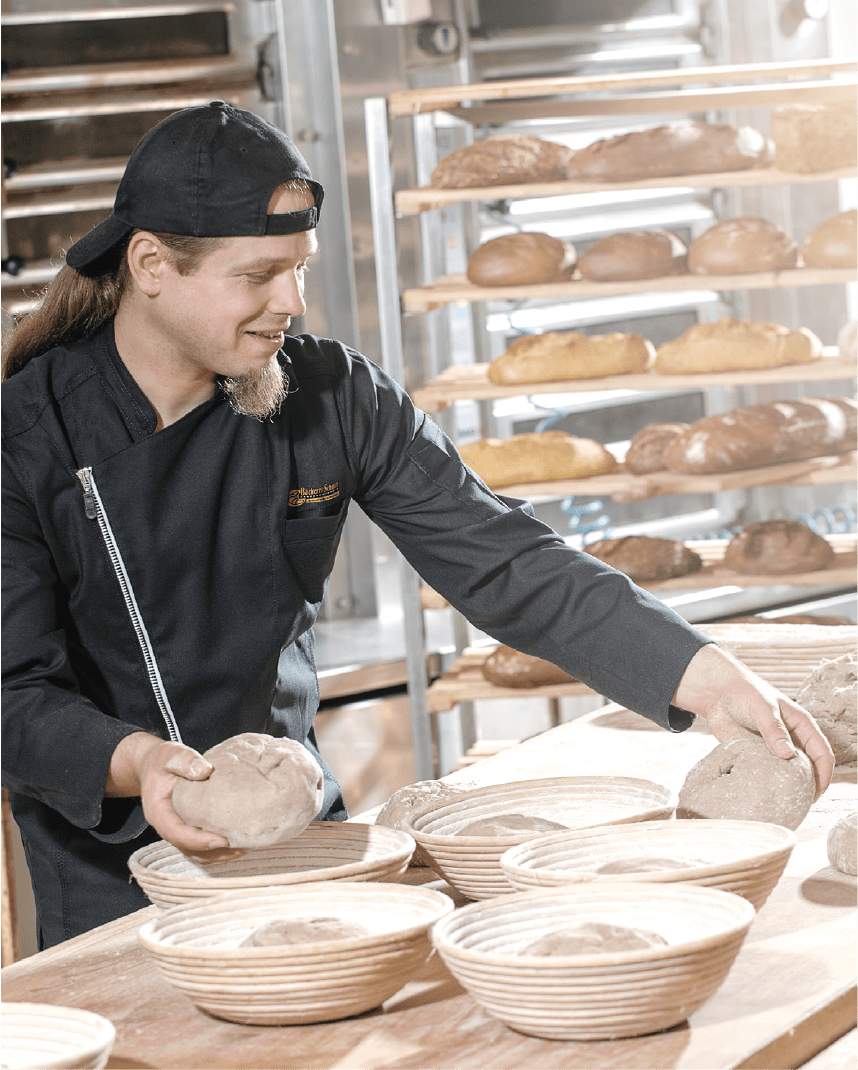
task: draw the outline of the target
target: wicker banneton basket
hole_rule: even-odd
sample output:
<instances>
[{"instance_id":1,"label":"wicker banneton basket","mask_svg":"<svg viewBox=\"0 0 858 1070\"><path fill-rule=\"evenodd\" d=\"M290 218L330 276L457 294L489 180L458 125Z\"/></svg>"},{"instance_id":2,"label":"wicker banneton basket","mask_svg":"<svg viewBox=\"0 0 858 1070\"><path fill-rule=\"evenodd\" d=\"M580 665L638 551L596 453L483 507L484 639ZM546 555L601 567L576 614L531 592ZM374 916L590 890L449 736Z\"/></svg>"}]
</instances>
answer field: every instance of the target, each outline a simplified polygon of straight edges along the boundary
<instances>
[{"instance_id":1,"label":"wicker banneton basket","mask_svg":"<svg viewBox=\"0 0 858 1070\"><path fill-rule=\"evenodd\" d=\"M100 1070L106 1065L115 1041L115 1028L109 1020L95 1013L76 1008L37 1003L5 1002L0 1005L0 1033L2 1037L2 1065L16 1070L54 1070L59 1067L74 1070Z\"/></svg>"},{"instance_id":2,"label":"wicker banneton basket","mask_svg":"<svg viewBox=\"0 0 858 1070\"><path fill-rule=\"evenodd\" d=\"M340 822L314 822L293 840L263 848L249 849L234 859L204 864L183 854L179 849L164 841L159 841L133 852L128 863L132 874L151 901L164 908L232 891L263 886L277 886L319 881L396 881L405 871L415 846L413 839L406 833L380 826Z\"/></svg>"},{"instance_id":3,"label":"wicker banneton basket","mask_svg":"<svg viewBox=\"0 0 858 1070\"><path fill-rule=\"evenodd\" d=\"M754 821L714 820L666 820L569 832L543 837L508 850L501 858L502 869L517 891L546 887L563 887L584 882L680 882L717 888L743 896L759 910L780 878L796 843L795 833L780 825ZM648 868L658 860L660 868Z\"/></svg>"},{"instance_id":4,"label":"wicker banneton basket","mask_svg":"<svg viewBox=\"0 0 858 1070\"><path fill-rule=\"evenodd\" d=\"M523 832L502 836L461 836L458 831L477 819L517 814L547 818L573 829L668 818L676 808L676 795L670 789L648 781L632 778L599 776L542 779L482 787L456 796L455 800L417 815L405 825L435 869L455 888L469 898L479 900L515 891L500 866L500 858L506 850L520 843L531 840L545 833Z\"/></svg>"},{"instance_id":5,"label":"wicker banneton basket","mask_svg":"<svg viewBox=\"0 0 858 1070\"><path fill-rule=\"evenodd\" d=\"M450 971L487 1012L519 1032L552 1040L596 1040L632 1037L663 1030L681 1023L715 993L729 971L755 914L753 906L743 898L718 890L678 884L604 884L533 890L463 907L434 925L431 940ZM524 955L521 951L536 939L555 931L593 922L657 932L668 945L613 953L553 956Z\"/></svg>"},{"instance_id":6,"label":"wicker banneton basket","mask_svg":"<svg viewBox=\"0 0 858 1070\"><path fill-rule=\"evenodd\" d=\"M300 1024L328 1021L358 1014L381 1004L403 986L432 953L428 927L454 909L452 899L433 889L372 882L320 882L281 888L264 888L232 893L170 909L141 928L138 941L155 960L167 979L209 1014L235 1022L264 1025ZM321 916L356 922L368 930L369 935L346 939L257 947L239 946L257 927L274 919Z\"/></svg>"}]
</instances>

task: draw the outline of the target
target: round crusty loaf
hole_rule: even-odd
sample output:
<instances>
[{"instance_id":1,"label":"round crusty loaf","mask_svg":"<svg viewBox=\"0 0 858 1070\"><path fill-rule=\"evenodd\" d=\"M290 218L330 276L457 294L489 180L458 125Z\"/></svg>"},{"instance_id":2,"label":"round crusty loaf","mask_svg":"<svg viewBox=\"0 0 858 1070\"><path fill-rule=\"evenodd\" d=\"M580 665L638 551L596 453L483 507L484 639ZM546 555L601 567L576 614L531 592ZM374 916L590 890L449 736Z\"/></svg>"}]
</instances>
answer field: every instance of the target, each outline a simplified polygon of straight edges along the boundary
<instances>
[{"instance_id":1,"label":"round crusty loaf","mask_svg":"<svg viewBox=\"0 0 858 1070\"><path fill-rule=\"evenodd\" d=\"M684 271L686 264L686 246L674 233L657 228L649 230L632 230L605 236L592 244L578 259L578 269L583 278L593 281L622 281L662 277Z\"/></svg>"},{"instance_id":2,"label":"round crusty loaf","mask_svg":"<svg viewBox=\"0 0 858 1070\"><path fill-rule=\"evenodd\" d=\"M575 153L567 168L569 179L611 182L633 181L677 175L742 170L763 166L769 163L771 152L768 139L751 127L736 127L729 124L690 123L665 125L642 131L637 131L597 141Z\"/></svg>"},{"instance_id":3,"label":"round crusty loaf","mask_svg":"<svg viewBox=\"0 0 858 1070\"><path fill-rule=\"evenodd\" d=\"M724 563L727 567L744 574L777 574L800 573L819 570L830 566L834 558L834 551L828 541L801 522L787 519L774 519L748 525L729 542L725 550Z\"/></svg>"},{"instance_id":4,"label":"round crusty loaf","mask_svg":"<svg viewBox=\"0 0 858 1070\"><path fill-rule=\"evenodd\" d=\"M824 220L811 230L805 238L801 247L802 259L807 266L822 268L854 268L858 259L858 210L851 209Z\"/></svg>"},{"instance_id":5,"label":"round crusty loaf","mask_svg":"<svg viewBox=\"0 0 858 1070\"><path fill-rule=\"evenodd\" d=\"M482 674L485 679L496 686L512 688L530 688L575 682L574 678L552 663L533 655L525 654L505 645L501 645L489 655L482 667Z\"/></svg>"},{"instance_id":6,"label":"round crusty loaf","mask_svg":"<svg viewBox=\"0 0 858 1070\"><path fill-rule=\"evenodd\" d=\"M574 437L562 431L524 432L505 440L489 438L464 445L460 452L465 463L491 487L562 479L585 478L613 471L618 467L615 457L599 443L593 440Z\"/></svg>"},{"instance_id":7,"label":"round crusty loaf","mask_svg":"<svg viewBox=\"0 0 858 1070\"><path fill-rule=\"evenodd\" d=\"M567 147L553 142L526 135L505 135L487 138L456 150L441 160L432 172L430 185L437 188L469 188L523 183L559 181L565 178L566 168L574 152Z\"/></svg>"},{"instance_id":8,"label":"round crusty loaf","mask_svg":"<svg viewBox=\"0 0 858 1070\"><path fill-rule=\"evenodd\" d=\"M668 449L672 444L691 425L681 422L649 424L636 433L631 440L625 459L626 469L634 474L645 474L665 469L665 456Z\"/></svg>"},{"instance_id":9,"label":"round crusty loaf","mask_svg":"<svg viewBox=\"0 0 858 1070\"><path fill-rule=\"evenodd\" d=\"M829 742L837 765L846 765L858 760L858 660L854 651L849 651L837 658L825 659L811 672L798 691L795 701L812 715Z\"/></svg>"},{"instance_id":10,"label":"round crusty loaf","mask_svg":"<svg viewBox=\"0 0 858 1070\"><path fill-rule=\"evenodd\" d=\"M851 398L805 398L799 401L781 401L740 407L725 413L705 417L692 424L667 450L664 463L668 470L693 474L729 471L851 451L855 446L857 404Z\"/></svg>"},{"instance_id":11,"label":"round crusty loaf","mask_svg":"<svg viewBox=\"0 0 858 1070\"><path fill-rule=\"evenodd\" d=\"M467 278L476 285L488 286L525 285L563 281L572 277L575 268L576 256L574 247L568 241L538 232L520 232L488 240L470 256L467 268Z\"/></svg>"},{"instance_id":12,"label":"round crusty loaf","mask_svg":"<svg viewBox=\"0 0 858 1070\"><path fill-rule=\"evenodd\" d=\"M799 749L792 759L782 759L773 754L762 739L749 737L733 739L718 745L690 770L679 793L676 814L677 819L715 819L748 820L776 823L795 830L808 814L814 799L816 785L813 767L807 755Z\"/></svg>"},{"instance_id":13,"label":"round crusty loaf","mask_svg":"<svg viewBox=\"0 0 858 1070\"><path fill-rule=\"evenodd\" d=\"M773 222L759 217L745 216L720 221L693 241L688 250L688 269L691 274L727 275L781 270L794 267L798 259L798 246L794 239Z\"/></svg>"},{"instance_id":14,"label":"round crusty loaf","mask_svg":"<svg viewBox=\"0 0 858 1070\"><path fill-rule=\"evenodd\" d=\"M257 733L241 733L207 750L203 756L213 765L213 773L204 781L177 780L172 795L173 807L186 824L225 836L231 847L262 847L292 839L307 827L321 808L324 794L322 770L306 748L294 740Z\"/></svg>"},{"instance_id":15,"label":"round crusty loaf","mask_svg":"<svg viewBox=\"0 0 858 1070\"><path fill-rule=\"evenodd\" d=\"M531 383L590 378L647 371L654 361L655 347L640 335L619 332L589 336L573 331L520 336L508 348L488 366L489 381L499 384Z\"/></svg>"},{"instance_id":16,"label":"round crusty loaf","mask_svg":"<svg viewBox=\"0 0 858 1070\"><path fill-rule=\"evenodd\" d=\"M858 118L855 101L821 103L801 102L781 105L773 109L770 119L770 131L774 147L774 167L785 172L814 173L855 167Z\"/></svg>"},{"instance_id":17,"label":"round crusty loaf","mask_svg":"<svg viewBox=\"0 0 858 1070\"><path fill-rule=\"evenodd\" d=\"M702 560L698 554L680 542L668 539L643 536L625 536L627 537L601 539L585 547L586 552L622 572L635 582L659 581L690 574L702 569Z\"/></svg>"},{"instance_id":18,"label":"round crusty loaf","mask_svg":"<svg viewBox=\"0 0 858 1070\"><path fill-rule=\"evenodd\" d=\"M679 374L775 367L809 362L820 358L823 350L822 341L806 327L792 330L777 324L728 318L713 322L702 322L693 325L677 338L663 344L656 350L655 371L666 374Z\"/></svg>"}]
</instances>

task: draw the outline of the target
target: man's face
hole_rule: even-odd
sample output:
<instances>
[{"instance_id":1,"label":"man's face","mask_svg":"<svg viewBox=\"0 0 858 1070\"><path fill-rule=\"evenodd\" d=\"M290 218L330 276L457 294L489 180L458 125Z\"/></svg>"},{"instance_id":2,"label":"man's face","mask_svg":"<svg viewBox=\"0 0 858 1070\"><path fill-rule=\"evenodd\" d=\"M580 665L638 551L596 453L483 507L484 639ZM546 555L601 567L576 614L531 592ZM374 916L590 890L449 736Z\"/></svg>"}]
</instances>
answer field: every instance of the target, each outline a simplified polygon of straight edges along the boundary
<instances>
[{"instance_id":1,"label":"man's face","mask_svg":"<svg viewBox=\"0 0 858 1070\"><path fill-rule=\"evenodd\" d=\"M256 375L273 364L293 317L304 313L304 276L307 263L318 247L314 230L279 236L227 238L207 256L194 273L182 276L171 266L166 269L158 302L159 332L177 372L214 379L215 375L237 378ZM299 210L313 205L309 195L296 191L285 191L273 197L268 213Z\"/></svg>"}]
</instances>

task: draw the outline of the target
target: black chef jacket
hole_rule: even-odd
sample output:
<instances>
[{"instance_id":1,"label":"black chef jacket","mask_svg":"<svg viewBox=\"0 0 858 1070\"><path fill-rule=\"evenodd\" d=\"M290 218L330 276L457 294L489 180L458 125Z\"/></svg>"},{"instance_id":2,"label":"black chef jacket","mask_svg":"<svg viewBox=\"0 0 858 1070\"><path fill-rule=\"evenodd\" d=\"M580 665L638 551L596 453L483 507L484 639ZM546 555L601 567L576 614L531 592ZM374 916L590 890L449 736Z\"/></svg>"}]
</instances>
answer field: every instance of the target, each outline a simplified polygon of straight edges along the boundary
<instances>
[{"instance_id":1,"label":"black chef jacket","mask_svg":"<svg viewBox=\"0 0 858 1070\"><path fill-rule=\"evenodd\" d=\"M3 783L9 790L33 878L41 946L50 945L147 904L144 895L128 878L127 857L157 835L147 825L138 799L104 799L110 757L123 736L141 730L181 741L201 751L241 731L256 731L300 740L320 761L312 726L318 699L312 627L331 571L349 503L353 500L385 531L423 578L479 628L512 647L555 663L602 694L678 731L692 719L669 705L680 676L705 637L617 571L566 544L523 503L496 495L466 467L442 431L372 362L340 343L306 335L288 338L280 355L290 393L278 416L263 422L235 414L221 392L156 434L156 414L117 354L111 324L86 343L57 348L33 360L3 385ZM347 816L333 773L322 762L326 777L323 820Z\"/></svg>"}]
</instances>

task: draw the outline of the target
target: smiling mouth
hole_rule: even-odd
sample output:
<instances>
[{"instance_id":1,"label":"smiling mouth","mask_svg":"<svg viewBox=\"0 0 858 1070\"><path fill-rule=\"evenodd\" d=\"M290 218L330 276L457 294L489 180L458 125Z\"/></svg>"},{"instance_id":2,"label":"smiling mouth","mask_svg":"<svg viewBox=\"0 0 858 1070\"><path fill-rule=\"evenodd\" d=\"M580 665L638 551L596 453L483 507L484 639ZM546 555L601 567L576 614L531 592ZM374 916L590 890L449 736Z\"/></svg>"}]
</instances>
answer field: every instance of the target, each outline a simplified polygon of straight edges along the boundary
<instances>
[{"instance_id":1,"label":"smiling mouth","mask_svg":"<svg viewBox=\"0 0 858 1070\"><path fill-rule=\"evenodd\" d=\"M279 331L273 332L251 331L247 332L257 337L259 337L269 341L282 343L285 331L281 330Z\"/></svg>"}]
</instances>

